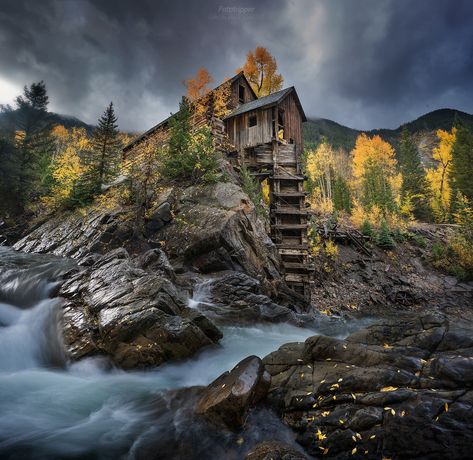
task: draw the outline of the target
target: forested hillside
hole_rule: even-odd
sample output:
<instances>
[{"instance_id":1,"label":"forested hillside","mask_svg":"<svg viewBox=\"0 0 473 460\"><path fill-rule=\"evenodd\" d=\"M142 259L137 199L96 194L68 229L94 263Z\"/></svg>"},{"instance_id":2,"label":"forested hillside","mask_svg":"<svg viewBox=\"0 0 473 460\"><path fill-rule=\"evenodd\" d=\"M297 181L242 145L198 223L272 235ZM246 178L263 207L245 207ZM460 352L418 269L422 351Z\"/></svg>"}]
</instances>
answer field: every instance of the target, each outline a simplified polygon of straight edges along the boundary
<instances>
[{"instance_id":1,"label":"forested hillside","mask_svg":"<svg viewBox=\"0 0 473 460\"><path fill-rule=\"evenodd\" d=\"M448 130L452 128L455 119L461 120L468 127L473 128L473 115L461 111L450 109L440 109L427 113L412 121L406 123L400 126L396 129L377 129L365 131L367 135L378 135L384 140L394 144L398 142L403 128L406 127L410 133L416 135L419 145L423 140L423 138L439 129ZM362 131L347 127L330 120L322 118L310 119L303 125L304 140L306 148L311 148L318 145L324 139L335 148L343 148L349 151L354 148L356 139Z\"/></svg>"}]
</instances>

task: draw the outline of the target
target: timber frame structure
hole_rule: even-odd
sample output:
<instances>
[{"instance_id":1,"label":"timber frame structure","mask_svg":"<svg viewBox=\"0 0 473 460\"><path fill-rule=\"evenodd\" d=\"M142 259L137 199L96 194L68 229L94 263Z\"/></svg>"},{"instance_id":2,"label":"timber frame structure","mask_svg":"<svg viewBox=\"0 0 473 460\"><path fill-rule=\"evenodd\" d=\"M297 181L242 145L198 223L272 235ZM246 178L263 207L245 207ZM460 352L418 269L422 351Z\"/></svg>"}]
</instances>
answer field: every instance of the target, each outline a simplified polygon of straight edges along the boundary
<instances>
[{"instance_id":1,"label":"timber frame structure","mask_svg":"<svg viewBox=\"0 0 473 460\"><path fill-rule=\"evenodd\" d=\"M205 110L195 111L192 123L196 128L205 124L210 126L216 145L236 167L246 165L252 175L261 182L267 180L269 184L270 196L270 214L271 238L276 245L282 260L285 272L285 281L298 297L310 301L311 273L314 269L309 255L307 231L309 214L305 205L304 177L301 165L301 156L303 152L302 125L306 118L296 91L293 86L260 98L257 97L243 73L242 71L205 95ZM129 158L137 147L146 140L158 143L166 142L171 116L132 141L124 150L124 157ZM225 99L225 110L216 111L216 97Z\"/></svg>"}]
</instances>

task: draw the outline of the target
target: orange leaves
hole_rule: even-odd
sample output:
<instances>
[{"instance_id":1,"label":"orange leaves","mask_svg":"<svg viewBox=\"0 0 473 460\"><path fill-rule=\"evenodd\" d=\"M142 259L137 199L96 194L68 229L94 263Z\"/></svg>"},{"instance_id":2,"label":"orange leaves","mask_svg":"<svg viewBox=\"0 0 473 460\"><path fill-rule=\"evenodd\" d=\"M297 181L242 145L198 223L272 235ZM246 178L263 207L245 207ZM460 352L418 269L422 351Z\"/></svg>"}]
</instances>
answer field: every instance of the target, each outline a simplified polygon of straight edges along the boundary
<instances>
[{"instance_id":1,"label":"orange leaves","mask_svg":"<svg viewBox=\"0 0 473 460\"><path fill-rule=\"evenodd\" d=\"M276 60L266 48L259 45L254 51L250 51L247 55L247 59L242 69L246 77L250 83L257 96L260 97L265 96L282 89L283 77L277 73L278 66Z\"/></svg>"},{"instance_id":2,"label":"orange leaves","mask_svg":"<svg viewBox=\"0 0 473 460\"><path fill-rule=\"evenodd\" d=\"M202 67L198 69L195 77L189 79L184 82L187 89L187 97L193 102L208 93L209 89L209 85L214 82L214 80L206 68Z\"/></svg>"}]
</instances>

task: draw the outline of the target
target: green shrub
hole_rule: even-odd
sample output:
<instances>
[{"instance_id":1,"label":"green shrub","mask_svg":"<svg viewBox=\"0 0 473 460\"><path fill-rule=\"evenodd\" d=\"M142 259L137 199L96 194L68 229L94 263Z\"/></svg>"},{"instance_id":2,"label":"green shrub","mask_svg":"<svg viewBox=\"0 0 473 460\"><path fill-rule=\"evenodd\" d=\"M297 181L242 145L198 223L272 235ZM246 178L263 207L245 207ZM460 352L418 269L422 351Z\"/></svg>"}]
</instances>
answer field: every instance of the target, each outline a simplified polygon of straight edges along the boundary
<instances>
[{"instance_id":1,"label":"green shrub","mask_svg":"<svg viewBox=\"0 0 473 460\"><path fill-rule=\"evenodd\" d=\"M187 180L193 183L212 183L219 180L223 177L220 170L220 159L219 154L215 151L211 129L207 125L196 130L191 130L191 112L188 102L184 99L181 103L179 112L172 117L170 121L170 134L169 143L164 155L163 170L163 176L169 179L178 180Z\"/></svg>"},{"instance_id":2,"label":"green shrub","mask_svg":"<svg viewBox=\"0 0 473 460\"><path fill-rule=\"evenodd\" d=\"M410 232L409 231L406 235L409 239L413 241L416 245L422 248L426 248L427 246L427 242L425 238L421 235L416 233Z\"/></svg>"},{"instance_id":3,"label":"green shrub","mask_svg":"<svg viewBox=\"0 0 473 460\"><path fill-rule=\"evenodd\" d=\"M362 224L361 231L362 234L371 238L374 236L374 230L372 225L368 220L364 220Z\"/></svg>"},{"instance_id":4,"label":"green shrub","mask_svg":"<svg viewBox=\"0 0 473 460\"><path fill-rule=\"evenodd\" d=\"M264 200L261 186L258 180L252 176L251 176L250 172L246 166L242 165L240 169L240 176L242 184L242 189L249 197L253 203L255 207L256 212L260 217L267 218L268 214L267 208L264 205Z\"/></svg>"},{"instance_id":5,"label":"green shrub","mask_svg":"<svg viewBox=\"0 0 473 460\"><path fill-rule=\"evenodd\" d=\"M384 219L381 224L380 229L376 237L376 243L380 248L388 250L394 248L395 246L394 240L392 239L389 228L386 221Z\"/></svg>"},{"instance_id":6,"label":"green shrub","mask_svg":"<svg viewBox=\"0 0 473 460\"><path fill-rule=\"evenodd\" d=\"M394 230L393 235L392 235L395 241L401 243L405 241L405 236L402 230L398 227L397 226Z\"/></svg>"}]
</instances>

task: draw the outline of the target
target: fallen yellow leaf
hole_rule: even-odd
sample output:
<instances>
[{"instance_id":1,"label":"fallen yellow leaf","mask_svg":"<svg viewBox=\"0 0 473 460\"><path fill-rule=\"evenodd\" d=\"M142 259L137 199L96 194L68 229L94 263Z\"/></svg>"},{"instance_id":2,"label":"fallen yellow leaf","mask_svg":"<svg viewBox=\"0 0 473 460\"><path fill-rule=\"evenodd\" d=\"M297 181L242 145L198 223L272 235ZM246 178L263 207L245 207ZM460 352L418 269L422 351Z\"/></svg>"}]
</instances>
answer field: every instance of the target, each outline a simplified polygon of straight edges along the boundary
<instances>
[{"instance_id":1,"label":"fallen yellow leaf","mask_svg":"<svg viewBox=\"0 0 473 460\"><path fill-rule=\"evenodd\" d=\"M397 390L399 388L391 386L386 386L388 387L384 387L379 391L384 392L389 392Z\"/></svg>"},{"instance_id":2,"label":"fallen yellow leaf","mask_svg":"<svg viewBox=\"0 0 473 460\"><path fill-rule=\"evenodd\" d=\"M449 407L448 403L445 403L444 408L445 408L445 412L448 412L449 408Z\"/></svg>"},{"instance_id":3,"label":"fallen yellow leaf","mask_svg":"<svg viewBox=\"0 0 473 460\"><path fill-rule=\"evenodd\" d=\"M357 451L357 448L355 448L357 447L353 448L352 452L351 452L353 456Z\"/></svg>"},{"instance_id":4,"label":"fallen yellow leaf","mask_svg":"<svg viewBox=\"0 0 473 460\"><path fill-rule=\"evenodd\" d=\"M317 439L320 441L325 440L327 436L318 429L316 435L317 435Z\"/></svg>"}]
</instances>

